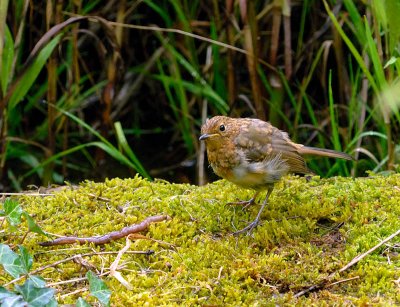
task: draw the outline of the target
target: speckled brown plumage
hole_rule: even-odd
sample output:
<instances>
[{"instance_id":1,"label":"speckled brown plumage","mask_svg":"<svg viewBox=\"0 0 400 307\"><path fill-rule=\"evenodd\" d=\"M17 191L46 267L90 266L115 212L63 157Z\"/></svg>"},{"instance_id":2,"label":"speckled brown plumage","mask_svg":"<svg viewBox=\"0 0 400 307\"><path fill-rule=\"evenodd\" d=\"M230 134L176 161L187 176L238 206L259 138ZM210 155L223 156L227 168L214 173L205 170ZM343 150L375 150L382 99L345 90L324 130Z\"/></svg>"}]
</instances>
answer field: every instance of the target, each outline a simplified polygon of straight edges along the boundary
<instances>
[{"instance_id":1,"label":"speckled brown plumage","mask_svg":"<svg viewBox=\"0 0 400 307\"><path fill-rule=\"evenodd\" d=\"M291 173L310 173L302 154L310 154L352 160L351 156L341 152L304 146L291 141L289 135L268 123L258 119L244 118L232 118L224 116L215 116L205 122L201 129L200 140L205 140L209 163L217 175L245 188L251 188L257 191L256 196L260 190L268 190L267 196L255 221L245 228L245 231L253 229L259 223L259 217L273 188L274 183L280 180L282 176ZM253 197L248 203L255 202Z\"/></svg>"}]
</instances>

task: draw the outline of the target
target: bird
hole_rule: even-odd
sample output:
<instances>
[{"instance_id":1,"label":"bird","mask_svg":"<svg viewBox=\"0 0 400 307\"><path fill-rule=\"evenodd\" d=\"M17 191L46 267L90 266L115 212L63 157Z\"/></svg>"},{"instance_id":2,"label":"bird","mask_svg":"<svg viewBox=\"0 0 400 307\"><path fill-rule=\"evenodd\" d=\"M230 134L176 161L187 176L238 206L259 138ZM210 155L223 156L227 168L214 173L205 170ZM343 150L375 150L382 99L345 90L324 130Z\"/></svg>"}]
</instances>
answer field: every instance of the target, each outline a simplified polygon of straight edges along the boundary
<instances>
[{"instance_id":1,"label":"bird","mask_svg":"<svg viewBox=\"0 0 400 307\"><path fill-rule=\"evenodd\" d=\"M238 203L247 206L253 204L261 191L268 191L255 219L244 228L232 234L236 235L247 232L249 234L260 223L261 215L273 190L275 183L288 173L305 174L312 174L312 171L308 168L303 155L314 155L349 160L353 160L352 156L346 153L333 150L305 146L292 141L287 133L262 120L253 118L233 118L225 116L215 116L206 120L202 126L199 140L205 142L206 149L209 163L215 174L243 188L255 190L255 195L249 200Z\"/></svg>"}]
</instances>

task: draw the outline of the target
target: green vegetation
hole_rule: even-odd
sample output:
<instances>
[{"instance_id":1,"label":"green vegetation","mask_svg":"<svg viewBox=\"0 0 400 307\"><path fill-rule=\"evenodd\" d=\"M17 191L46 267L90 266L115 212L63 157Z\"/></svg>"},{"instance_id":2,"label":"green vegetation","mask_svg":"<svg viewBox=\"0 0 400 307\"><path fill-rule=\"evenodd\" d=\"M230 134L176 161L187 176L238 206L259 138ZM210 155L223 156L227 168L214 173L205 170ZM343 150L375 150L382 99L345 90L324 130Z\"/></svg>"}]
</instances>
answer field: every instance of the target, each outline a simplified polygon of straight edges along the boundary
<instances>
[{"instance_id":1,"label":"green vegetation","mask_svg":"<svg viewBox=\"0 0 400 307\"><path fill-rule=\"evenodd\" d=\"M57 306L54 296L55 290L45 286L46 283L44 279L39 276L31 275L26 280L24 284L15 286L15 292L9 291L2 287L0 287L0 303L4 306ZM0 263L3 267L5 271L13 277L17 278L22 274L28 274L32 266L33 261L32 256L28 253L27 249L22 246L19 247L20 251L20 256L12 251L9 246L0 243Z\"/></svg>"},{"instance_id":2,"label":"green vegetation","mask_svg":"<svg viewBox=\"0 0 400 307\"><path fill-rule=\"evenodd\" d=\"M26 211L22 209L20 205L16 200L6 199L3 204L3 210L0 210L0 217L3 217L4 221L8 224L8 230L11 232L16 231L19 226L20 226L22 222L22 217L26 220L28 227L28 231L23 238L31 231L39 234L46 235L40 227L36 224L34 220ZM23 244L23 240L19 243Z\"/></svg>"},{"instance_id":3,"label":"green vegetation","mask_svg":"<svg viewBox=\"0 0 400 307\"><path fill-rule=\"evenodd\" d=\"M20 255L15 253L6 245L0 243L0 263L8 274L17 279L22 275L28 276L23 285L15 285L15 291L9 291L5 288L0 286L0 302L2 306L39 306L44 306L48 307L57 305L54 295L56 289L46 287L46 282L42 277L29 274L34 260L25 247L19 245ZM90 294L98 299L102 306L109 306L110 297L111 293L102 280L97 277L93 272L89 271L85 273L90 285ZM84 299L80 298L77 301L78 306L90 306Z\"/></svg>"},{"instance_id":4,"label":"green vegetation","mask_svg":"<svg viewBox=\"0 0 400 307\"><path fill-rule=\"evenodd\" d=\"M202 155L198 140L199 127L207 116L218 114L259 117L290 133L294 140L312 146L344 150L356 157L356 163L350 164L325 159L310 161L310 167L321 176L348 175L365 176L366 169L378 172L395 170L398 163L399 114L399 22L400 6L398 0L344 1L329 0L283 1L196 1L181 0L165 1L121 1L113 5L106 1L46 1L46 6L26 0L5 1L0 4L0 176L7 190L22 190L29 184L62 183L65 179L76 183L84 178L101 180L107 177L130 177L137 173L147 177L161 177L176 181L199 183L207 181L203 175L204 163L195 164L194 157Z\"/></svg>"},{"instance_id":5,"label":"green vegetation","mask_svg":"<svg viewBox=\"0 0 400 307\"><path fill-rule=\"evenodd\" d=\"M0 304L5 307L8 306L58 306L54 297L55 289L46 286L46 281L40 276L32 274L31 270L33 263L33 258L24 246L19 245L19 250L20 254L15 253L8 245L0 244L0 264L5 272L15 279L11 283L18 282L26 276L25 282L21 285L16 284L14 291L10 291L0 285ZM11 233L18 232L17 226L21 226L21 218L24 217L28 223L27 231L23 236L20 243L22 243L30 231L42 235L47 235L35 222L31 216L23 209L16 200L6 199L3 204L3 210L0 210L0 217L3 217L2 226L7 226L7 233L11 239L12 237ZM103 306L109 306L111 292L106 286L103 281L96 276L93 272L88 271L86 275L90 286L90 294L98 299ZM79 298L77 302L78 306L90 306L83 298Z\"/></svg>"},{"instance_id":6,"label":"green vegetation","mask_svg":"<svg viewBox=\"0 0 400 307\"><path fill-rule=\"evenodd\" d=\"M54 192L52 196L40 197L27 194L16 198L23 209L31 215L46 233L84 237L105 234L142 221L149 216L168 214L171 220L152 224L144 235L149 239L134 236L130 248L122 254L117 270L130 286L130 290L110 274L110 266L127 243L123 239L101 246L84 245L41 247L38 243L49 239L36 233L25 234L28 228L22 224L14 232L5 231L0 233L2 242L15 247L26 236L24 244L29 253L34 256L33 270L51 265L37 274L46 280L47 286L56 289L55 297L58 303L75 303L79 296L92 303L84 276L88 270L103 274L102 279L111 291L111 306L148 305L215 305L250 306L258 304L300 305L321 304L333 305L364 304L392 305L400 303L398 288L399 276L398 238L393 239L344 272L337 272L358 255L362 254L399 229L400 201L400 175L378 176L370 173L370 177L353 179L337 177L331 179L287 177L277 184L262 218L263 224L255 229L252 236L231 236L232 231L241 228L254 218L259 208L257 204L244 210L240 207L227 205L227 202L250 198L253 191L241 189L223 180L201 187L184 184L170 184L161 180L153 182L137 177L130 179L113 179L98 183L86 181L77 186L68 186ZM293 297L296 293L322 281L332 273L334 277L325 289L299 298ZM11 280L10 276L1 273L3 285ZM73 257L77 261L61 261Z\"/></svg>"},{"instance_id":7,"label":"green vegetation","mask_svg":"<svg viewBox=\"0 0 400 307\"><path fill-rule=\"evenodd\" d=\"M29 193L4 200L0 216L0 303L39 306L61 304L144 305L286 305L333 305L400 304L399 247L394 241L384 245L347 270L339 272L347 263L399 230L400 192L399 160L400 86L399 78L400 2L396 0L212 1L187 0L145 1L55 1L1 0L0 5L0 190L25 190L27 185L85 181L79 185L45 190L52 195L39 197ZM204 150L198 143L199 127L206 117L224 113L236 117L255 116L289 132L294 141L308 145L345 151L355 156L355 163L327 159L311 160L309 166L317 174L330 179L287 177L277 184L262 217L263 223L249 236L234 237L230 233L244 227L257 213L258 205L245 209L226 205L232 201L250 198L253 191L242 190L223 180L200 187L187 184L171 184L158 178L179 182L206 183ZM45 247L38 245L53 235L88 236L103 235L160 214L170 215L170 220L152 224L145 234L132 236L132 242L121 239L100 247L92 245ZM296 297L296 293L327 280L323 290Z\"/></svg>"}]
</instances>

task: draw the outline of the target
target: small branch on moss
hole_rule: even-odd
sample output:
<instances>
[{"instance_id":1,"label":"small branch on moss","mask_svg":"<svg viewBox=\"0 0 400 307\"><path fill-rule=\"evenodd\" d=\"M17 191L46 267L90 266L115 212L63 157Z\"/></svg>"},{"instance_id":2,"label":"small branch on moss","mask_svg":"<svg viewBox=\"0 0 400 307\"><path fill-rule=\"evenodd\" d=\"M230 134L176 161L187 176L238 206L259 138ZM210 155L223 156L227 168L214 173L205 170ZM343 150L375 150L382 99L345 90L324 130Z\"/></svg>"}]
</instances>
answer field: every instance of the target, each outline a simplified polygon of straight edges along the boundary
<instances>
[{"instance_id":1,"label":"small branch on moss","mask_svg":"<svg viewBox=\"0 0 400 307\"><path fill-rule=\"evenodd\" d=\"M217 282L219 282L220 281L223 269L223 266L221 266L219 270L218 277L217 278Z\"/></svg>"},{"instance_id":2,"label":"small branch on moss","mask_svg":"<svg viewBox=\"0 0 400 307\"><path fill-rule=\"evenodd\" d=\"M103 245L115 240L128 236L128 235L146 230L150 225L152 223L159 222L170 219L170 217L166 215L161 215L157 216L152 216L145 219L141 223L126 227L119 231L114 231L102 236L87 237L79 238L81 237L71 236L61 237L54 240L39 243L39 245L44 246L51 246L58 245L79 243L80 244L92 243L96 245Z\"/></svg>"},{"instance_id":3,"label":"small branch on moss","mask_svg":"<svg viewBox=\"0 0 400 307\"><path fill-rule=\"evenodd\" d=\"M332 283L328 284L333 278L335 275L343 272L351 267L373 252L380 247L385 244L392 239L400 234L400 229L394 233L389 236L379 243L364 253L359 255L355 257L347 264L339 270L338 271L331 274L322 281L320 283L313 285L310 287L295 294L294 297L297 298L312 292L318 291L331 285L335 284L336 283ZM346 281L353 280L351 279L347 279ZM355 279L357 278L352 278Z\"/></svg>"},{"instance_id":4,"label":"small branch on moss","mask_svg":"<svg viewBox=\"0 0 400 307\"><path fill-rule=\"evenodd\" d=\"M358 256L357 256L345 266L339 270L339 273L344 271L346 270L361 260L366 256L370 254L376 250L376 249L385 244L392 239L400 234L400 229L394 233L370 249L366 252Z\"/></svg>"},{"instance_id":5,"label":"small branch on moss","mask_svg":"<svg viewBox=\"0 0 400 307\"><path fill-rule=\"evenodd\" d=\"M310 287L295 294L294 297L297 298L312 292L315 292L321 290L326 285L327 281L326 280L318 284L313 285Z\"/></svg>"},{"instance_id":6,"label":"small branch on moss","mask_svg":"<svg viewBox=\"0 0 400 307\"><path fill-rule=\"evenodd\" d=\"M350 281L360 278L360 276L356 276L354 277L348 278L337 281L326 285L325 288L327 288L335 285L338 284L344 283Z\"/></svg>"},{"instance_id":7,"label":"small branch on moss","mask_svg":"<svg viewBox=\"0 0 400 307\"><path fill-rule=\"evenodd\" d=\"M65 294L61 295L60 296L61 299L63 299L69 296L78 294L79 293L86 292L84 291L89 291L89 289L85 287L83 288L81 288Z\"/></svg>"},{"instance_id":8,"label":"small branch on moss","mask_svg":"<svg viewBox=\"0 0 400 307\"><path fill-rule=\"evenodd\" d=\"M122 255L130 248L131 244L130 235L126 237L126 245L118 252L117 256L112 264L111 263L110 270L110 276L115 278L124 286L129 290L133 290L133 288L131 284L127 281L126 280L119 271L117 271Z\"/></svg>"},{"instance_id":9,"label":"small branch on moss","mask_svg":"<svg viewBox=\"0 0 400 307\"><path fill-rule=\"evenodd\" d=\"M87 280L87 277L83 277L79 278L76 278L68 280L57 282L51 283L47 283L46 286L48 287L52 287L66 284L75 283L76 283ZM109 275L110 272L109 271L96 275L99 277L101 277Z\"/></svg>"},{"instance_id":10,"label":"small branch on moss","mask_svg":"<svg viewBox=\"0 0 400 307\"><path fill-rule=\"evenodd\" d=\"M111 202L111 200L107 198L100 196L90 193L87 193L88 196L97 200L101 200L105 202Z\"/></svg>"},{"instance_id":11,"label":"small branch on moss","mask_svg":"<svg viewBox=\"0 0 400 307\"><path fill-rule=\"evenodd\" d=\"M31 192L19 192L13 193L9 192L11 193L0 193L1 198L2 197L7 196L25 196L23 195L32 196L54 196L54 194L50 193Z\"/></svg>"},{"instance_id":12,"label":"small branch on moss","mask_svg":"<svg viewBox=\"0 0 400 307\"><path fill-rule=\"evenodd\" d=\"M281 218L277 219L274 219L275 222L282 222L284 220L294 219L301 218L305 218L301 216L290 216L288 217Z\"/></svg>"}]
</instances>

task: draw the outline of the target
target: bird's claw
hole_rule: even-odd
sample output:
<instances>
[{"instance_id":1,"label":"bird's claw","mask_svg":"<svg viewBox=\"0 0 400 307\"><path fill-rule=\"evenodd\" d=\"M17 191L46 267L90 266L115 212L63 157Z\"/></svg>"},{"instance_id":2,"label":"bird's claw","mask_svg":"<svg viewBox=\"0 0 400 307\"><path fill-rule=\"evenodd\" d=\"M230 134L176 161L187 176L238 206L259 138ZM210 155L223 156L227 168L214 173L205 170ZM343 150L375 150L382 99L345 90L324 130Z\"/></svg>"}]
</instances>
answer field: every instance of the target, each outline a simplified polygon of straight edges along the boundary
<instances>
[{"instance_id":1,"label":"bird's claw","mask_svg":"<svg viewBox=\"0 0 400 307\"><path fill-rule=\"evenodd\" d=\"M254 204L255 202L255 198L253 198L251 199L246 201L230 202L226 204L229 205L238 205L243 206L243 209L245 209L250 206Z\"/></svg>"},{"instance_id":2,"label":"bird's claw","mask_svg":"<svg viewBox=\"0 0 400 307\"><path fill-rule=\"evenodd\" d=\"M245 227L244 228L233 233L234 236L238 236L239 235L247 232L247 235L250 235L253 230L259 223L260 222L259 219L255 219L254 221L250 223Z\"/></svg>"}]
</instances>

